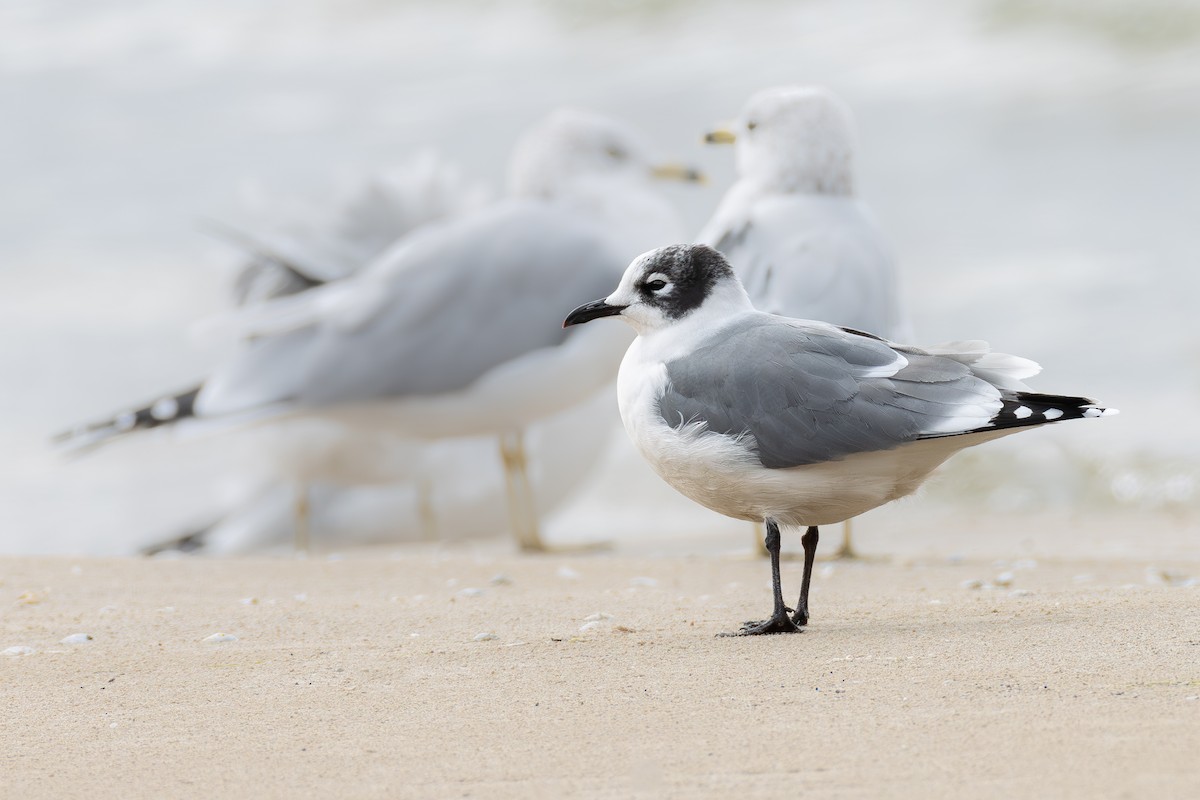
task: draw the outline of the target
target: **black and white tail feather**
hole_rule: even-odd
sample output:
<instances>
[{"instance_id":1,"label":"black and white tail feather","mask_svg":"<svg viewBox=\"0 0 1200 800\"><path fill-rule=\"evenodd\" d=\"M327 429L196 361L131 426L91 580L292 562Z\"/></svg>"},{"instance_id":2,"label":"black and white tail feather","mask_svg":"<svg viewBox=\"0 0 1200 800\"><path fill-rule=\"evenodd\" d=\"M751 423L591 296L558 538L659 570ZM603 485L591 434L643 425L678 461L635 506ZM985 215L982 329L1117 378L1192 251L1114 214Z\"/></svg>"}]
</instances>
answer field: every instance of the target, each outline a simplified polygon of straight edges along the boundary
<instances>
[{"instance_id":1,"label":"black and white tail feather","mask_svg":"<svg viewBox=\"0 0 1200 800\"><path fill-rule=\"evenodd\" d=\"M103 420L78 426L53 436L53 442L70 451L90 450L127 434L177 423L195 417L195 404L202 387L198 386L185 391L164 396L145 406L124 411Z\"/></svg>"},{"instance_id":2,"label":"black and white tail feather","mask_svg":"<svg viewBox=\"0 0 1200 800\"><path fill-rule=\"evenodd\" d=\"M992 352L987 342L980 340L968 340L948 343L928 348L926 352L955 360L969 367L974 375L990 383L1001 391L1001 408L985 426L959 432L929 435L921 438L936 438L1034 426L1067 420L1118 415L1118 409L1100 407L1094 400L1084 397L1031 392L1022 381L1039 373L1042 368L1034 361L1004 353ZM899 351L904 353L905 347L892 344Z\"/></svg>"},{"instance_id":3,"label":"black and white tail feather","mask_svg":"<svg viewBox=\"0 0 1200 800\"><path fill-rule=\"evenodd\" d=\"M1101 407L1093 400L1084 397L1023 392L1005 392L1002 396L1002 408L991 419L988 425L959 433L943 434L928 438L936 438L947 435L965 435L990 431L1029 427L1075 419L1112 416L1119 413L1118 409Z\"/></svg>"}]
</instances>

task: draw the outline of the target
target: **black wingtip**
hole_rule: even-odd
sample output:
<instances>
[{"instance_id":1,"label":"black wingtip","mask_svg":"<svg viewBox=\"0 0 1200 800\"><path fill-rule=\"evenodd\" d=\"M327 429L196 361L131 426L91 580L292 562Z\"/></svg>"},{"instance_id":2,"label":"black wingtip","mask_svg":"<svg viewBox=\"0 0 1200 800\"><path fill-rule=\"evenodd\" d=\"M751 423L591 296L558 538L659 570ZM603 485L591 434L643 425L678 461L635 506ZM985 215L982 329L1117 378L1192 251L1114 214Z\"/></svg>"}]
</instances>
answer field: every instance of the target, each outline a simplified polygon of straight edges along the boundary
<instances>
[{"instance_id":1,"label":"black wingtip","mask_svg":"<svg viewBox=\"0 0 1200 800\"><path fill-rule=\"evenodd\" d=\"M1113 416L1120 412L1116 409L1103 407L1090 398L1074 396L1044 394L1029 392L1020 392L1004 399L1001 410L991 420L991 428L1021 427L1053 423L1067 420Z\"/></svg>"},{"instance_id":2,"label":"black wingtip","mask_svg":"<svg viewBox=\"0 0 1200 800\"><path fill-rule=\"evenodd\" d=\"M166 395L146 406L120 413L101 421L82 425L54 434L51 438L51 445L79 451L87 451L123 435L140 430L146 430L174 423L195 416L195 404L202 387L197 386L185 391Z\"/></svg>"}]
</instances>

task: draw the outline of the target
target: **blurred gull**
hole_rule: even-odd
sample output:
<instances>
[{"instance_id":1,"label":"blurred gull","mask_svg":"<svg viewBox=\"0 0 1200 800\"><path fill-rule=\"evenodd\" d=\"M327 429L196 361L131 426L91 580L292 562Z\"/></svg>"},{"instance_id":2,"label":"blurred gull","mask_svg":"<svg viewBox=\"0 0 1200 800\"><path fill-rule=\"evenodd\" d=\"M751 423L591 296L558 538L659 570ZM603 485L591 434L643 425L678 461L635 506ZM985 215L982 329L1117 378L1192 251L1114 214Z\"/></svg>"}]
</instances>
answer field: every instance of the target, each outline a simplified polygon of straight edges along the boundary
<instances>
[{"instance_id":1,"label":"blurred gull","mask_svg":"<svg viewBox=\"0 0 1200 800\"><path fill-rule=\"evenodd\" d=\"M783 87L763 90L751 96L733 127L709 132L706 142L735 144L739 179L727 192L697 240L724 253L740 277L756 309L797 318L827 321L904 342L911 335L901 310L894 259L868 208L855 197L853 169L854 143L853 122L849 109L829 91L813 87ZM838 557L854 557L849 522Z\"/></svg>"},{"instance_id":2,"label":"blurred gull","mask_svg":"<svg viewBox=\"0 0 1200 800\"><path fill-rule=\"evenodd\" d=\"M358 430L429 439L488 434L500 437L513 530L523 550L544 550L533 506L522 433L530 424L588 400L611 381L630 336L616 329L563 333L556 310L594 295L619 278L632 247L677 235L675 211L647 184L651 175L696 179L694 171L654 167L641 140L622 124L588 112L563 109L532 130L514 152L513 197L478 212L425 226L405 237L355 275L290 296L248 306L225 319L223 327L242 342L238 351L197 388L86 428L76 442L102 440L132 430L191 419L229 424L314 417L338 421ZM370 454L309 458L303 441L288 444L277 465L302 481L354 482L362 478L345 474L371 468Z\"/></svg>"},{"instance_id":3,"label":"blurred gull","mask_svg":"<svg viewBox=\"0 0 1200 800\"><path fill-rule=\"evenodd\" d=\"M984 342L961 342L925 351L826 323L787 318L758 311L722 254L706 246L676 245L644 254L631 264L615 290L605 298L578 307L565 318L564 327L619 314L638 334L619 367L618 400L627 433L656 472L685 496L731 518L764 521L772 568L774 607L770 619L745 624L739 635L796 632L808 622L808 593L820 526L841 521L913 492L934 469L958 450L1032 427L1058 421L1115 414L1085 398L1032 393L1020 381L1040 371L1032 361L990 351ZM779 568L780 526L808 527L802 540L805 556L801 593L793 615L783 602Z\"/></svg>"},{"instance_id":4,"label":"blurred gull","mask_svg":"<svg viewBox=\"0 0 1200 800\"><path fill-rule=\"evenodd\" d=\"M722 252L734 267L755 306L765 312L835 323L899 341L906 334L892 255L868 208L854 196L853 163L854 137L850 110L827 90L810 87L788 87L763 90L751 96L733 128L710 132L705 139L711 143L734 143L738 177L696 240Z\"/></svg>"}]
</instances>

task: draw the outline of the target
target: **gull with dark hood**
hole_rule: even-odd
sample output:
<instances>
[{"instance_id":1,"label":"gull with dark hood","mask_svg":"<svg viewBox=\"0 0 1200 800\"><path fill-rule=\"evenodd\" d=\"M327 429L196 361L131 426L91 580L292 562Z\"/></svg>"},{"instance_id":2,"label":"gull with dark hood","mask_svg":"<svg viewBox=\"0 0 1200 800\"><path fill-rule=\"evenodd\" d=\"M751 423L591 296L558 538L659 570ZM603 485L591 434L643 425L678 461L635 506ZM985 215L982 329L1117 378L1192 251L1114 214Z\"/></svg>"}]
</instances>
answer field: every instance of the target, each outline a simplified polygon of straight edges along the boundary
<instances>
[{"instance_id":1,"label":"gull with dark hood","mask_svg":"<svg viewBox=\"0 0 1200 800\"><path fill-rule=\"evenodd\" d=\"M639 333L622 361L618 381L618 402L627 433L655 471L684 495L726 516L766 523L775 602L770 619L745 625L741 634L795 632L808 622L808 589L821 525L839 522L913 492L938 465L963 448L1043 424L1116 413L1082 397L1037 394L1020 383L1039 369L1031 360L990 352L982 341L928 349L896 344L832 324L782 317L757 311L725 258L707 246L677 245L646 253L631 263L612 295L574 309L563 324L578 324L606 316L620 316ZM779 566L780 527L804 527L804 577L795 613L782 600Z\"/></svg>"}]
</instances>

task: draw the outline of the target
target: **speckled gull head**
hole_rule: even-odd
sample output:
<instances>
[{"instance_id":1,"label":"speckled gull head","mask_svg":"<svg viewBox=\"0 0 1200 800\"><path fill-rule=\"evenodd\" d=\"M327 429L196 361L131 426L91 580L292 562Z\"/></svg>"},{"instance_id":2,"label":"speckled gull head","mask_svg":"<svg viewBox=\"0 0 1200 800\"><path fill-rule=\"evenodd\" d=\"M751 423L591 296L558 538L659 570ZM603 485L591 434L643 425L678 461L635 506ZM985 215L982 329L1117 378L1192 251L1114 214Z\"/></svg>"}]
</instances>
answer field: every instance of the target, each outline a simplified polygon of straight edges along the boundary
<instances>
[{"instance_id":1,"label":"speckled gull head","mask_svg":"<svg viewBox=\"0 0 1200 800\"><path fill-rule=\"evenodd\" d=\"M853 157L855 138L853 119L848 107L828 90L818 87L779 87L760 91L751 96L732 128L718 129L707 134L706 141L710 143L734 143L736 147L736 163L739 177L784 191L848 195L853 193Z\"/></svg>"},{"instance_id":2,"label":"speckled gull head","mask_svg":"<svg viewBox=\"0 0 1200 800\"><path fill-rule=\"evenodd\" d=\"M650 146L637 131L621 122L597 113L577 108L563 108L553 112L524 133L515 146L509 165L509 189L515 196L548 198L557 196L574 181L598 178L617 177L638 180L652 177L696 181L704 180L697 170L670 164L654 164Z\"/></svg>"},{"instance_id":3,"label":"speckled gull head","mask_svg":"<svg viewBox=\"0 0 1200 800\"><path fill-rule=\"evenodd\" d=\"M619 315L639 333L643 335L710 312L725 314L732 311L753 309L748 296L728 263L719 252L703 245L682 244L665 247L642 254L630 264L615 291L607 297L578 307L564 320L564 328L603 317Z\"/></svg>"}]
</instances>

